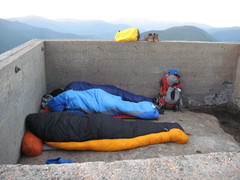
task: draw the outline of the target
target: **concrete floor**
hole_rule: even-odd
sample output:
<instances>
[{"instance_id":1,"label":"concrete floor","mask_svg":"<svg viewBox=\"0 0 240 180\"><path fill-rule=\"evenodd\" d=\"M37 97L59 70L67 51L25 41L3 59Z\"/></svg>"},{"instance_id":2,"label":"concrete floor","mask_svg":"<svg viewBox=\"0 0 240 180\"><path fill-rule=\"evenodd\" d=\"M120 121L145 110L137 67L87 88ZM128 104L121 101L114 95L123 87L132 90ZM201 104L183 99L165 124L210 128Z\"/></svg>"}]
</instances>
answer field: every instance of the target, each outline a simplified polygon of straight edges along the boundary
<instances>
[{"instance_id":1,"label":"concrete floor","mask_svg":"<svg viewBox=\"0 0 240 180\"><path fill-rule=\"evenodd\" d=\"M202 113L197 113L186 110L175 112L166 110L164 114L165 115L161 115L159 122L177 122L184 128L185 132L189 134L189 141L187 144L167 143L147 146L134 149L115 152L105 152L83 151L74 151L54 150L50 150L44 151L40 156L34 157L28 157L22 156L18 164L34 164L39 165L44 164L47 159L60 157L66 159L70 159L77 163L88 162L95 162L100 161L109 162L125 160L148 159L157 158L161 158L169 156L174 156L204 154L220 152L236 152L240 151L240 144L234 140L232 136L224 132L222 128L219 125L218 120L214 116Z\"/></svg>"}]
</instances>

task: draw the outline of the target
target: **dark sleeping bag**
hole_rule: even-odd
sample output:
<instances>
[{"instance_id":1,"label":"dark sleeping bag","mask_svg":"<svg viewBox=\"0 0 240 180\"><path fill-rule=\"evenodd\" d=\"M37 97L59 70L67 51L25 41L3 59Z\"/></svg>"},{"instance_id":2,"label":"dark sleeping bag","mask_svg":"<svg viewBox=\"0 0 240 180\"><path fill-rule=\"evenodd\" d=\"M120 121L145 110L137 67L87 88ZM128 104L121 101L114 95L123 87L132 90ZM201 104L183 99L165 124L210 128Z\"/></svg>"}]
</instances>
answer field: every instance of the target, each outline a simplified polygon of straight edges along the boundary
<instances>
[{"instance_id":1,"label":"dark sleeping bag","mask_svg":"<svg viewBox=\"0 0 240 180\"><path fill-rule=\"evenodd\" d=\"M153 133L165 132L171 129L175 128L179 129L183 131L183 128L177 123L163 122L149 121L145 120L131 121L121 119L113 118L113 117L101 114L93 114L83 115L75 113L69 112L54 112L50 113L37 113L31 114L26 117L26 126L28 130L29 130L41 139L45 141L54 142L68 142L72 141L81 142L91 140L106 139L127 138L131 138L148 134Z\"/></svg>"},{"instance_id":2,"label":"dark sleeping bag","mask_svg":"<svg viewBox=\"0 0 240 180\"><path fill-rule=\"evenodd\" d=\"M116 95L122 97L123 100L127 101L136 102L147 101L152 102L152 99L148 97L143 96L134 94L124 90L112 85L97 85L86 82L80 81L76 82L73 82L66 86L65 90L71 90L69 89L76 90L85 90L97 88L101 89L111 94Z\"/></svg>"}]
</instances>

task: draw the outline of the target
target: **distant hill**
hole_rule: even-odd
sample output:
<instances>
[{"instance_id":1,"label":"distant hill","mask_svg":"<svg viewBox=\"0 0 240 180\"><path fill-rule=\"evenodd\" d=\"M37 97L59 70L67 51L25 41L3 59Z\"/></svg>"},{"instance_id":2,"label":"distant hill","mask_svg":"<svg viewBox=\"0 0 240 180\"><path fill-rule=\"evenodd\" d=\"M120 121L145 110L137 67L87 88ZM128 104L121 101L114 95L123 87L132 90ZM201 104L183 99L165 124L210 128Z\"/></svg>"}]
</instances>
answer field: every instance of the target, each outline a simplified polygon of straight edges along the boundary
<instances>
[{"instance_id":1,"label":"distant hill","mask_svg":"<svg viewBox=\"0 0 240 180\"><path fill-rule=\"evenodd\" d=\"M17 21L31 25L37 27L47 28L56 31L66 33L71 33L83 36L88 36L92 38L90 39L114 39L116 32L119 30L130 28L130 26L125 24L116 24L108 23L104 21L96 20L83 21L77 20L52 20L36 16L29 16L25 17L7 19L13 21Z\"/></svg>"},{"instance_id":2,"label":"distant hill","mask_svg":"<svg viewBox=\"0 0 240 180\"><path fill-rule=\"evenodd\" d=\"M175 27L164 30L163 31L153 30L142 33L140 34L141 38L139 39L144 39L145 36L150 33L158 33L160 40L166 40L185 41L204 41L213 42L217 40L214 38L209 34L205 31L199 28L192 26L177 26L179 27Z\"/></svg>"},{"instance_id":3,"label":"distant hill","mask_svg":"<svg viewBox=\"0 0 240 180\"><path fill-rule=\"evenodd\" d=\"M0 19L0 53L4 52L23 43L32 39L114 39L115 34L119 30L123 30L132 27L136 27L140 29L142 39L149 33L155 32L159 34L160 40L192 41L206 41L208 42L223 41L240 42L240 27L224 28L213 28L209 26L202 24L196 24L193 26L177 26L169 28L164 30L160 30L162 26L161 27L161 22L146 21L140 22L135 22L135 24L139 24L139 27L120 23L109 23L102 21L98 21L60 20L51 20L44 18L36 16L27 16L29 17L12 18L8 20ZM142 27L149 29L152 27L159 27L159 29L146 31ZM165 23L164 26L170 26L174 25L174 23ZM127 23L131 21L126 21Z\"/></svg>"},{"instance_id":4,"label":"distant hill","mask_svg":"<svg viewBox=\"0 0 240 180\"><path fill-rule=\"evenodd\" d=\"M228 28L215 28L207 29L206 31L210 34L218 41L222 41L227 42L225 41L232 42L240 42L240 27L232 27Z\"/></svg>"},{"instance_id":5,"label":"distant hill","mask_svg":"<svg viewBox=\"0 0 240 180\"><path fill-rule=\"evenodd\" d=\"M130 25L133 27L138 27L142 33L143 32L148 31L153 29L156 30L166 30L166 29L178 26L194 26L203 29L208 29L212 28L211 26L204 24L197 23L191 22L185 22L161 21L141 19L134 19L128 18L126 19L121 19L113 21L111 22L113 23L117 23L126 22L124 23Z\"/></svg>"},{"instance_id":6,"label":"distant hill","mask_svg":"<svg viewBox=\"0 0 240 180\"><path fill-rule=\"evenodd\" d=\"M73 34L61 33L51 30L43 28L39 28L35 27L25 24L17 22L13 22L2 19L0 19L0 53L2 53L8 50L26 42L32 39L84 39L87 37L75 35Z\"/></svg>"},{"instance_id":7,"label":"distant hill","mask_svg":"<svg viewBox=\"0 0 240 180\"><path fill-rule=\"evenodd\" d=\"M117 31L125 29L132 27L136 27L142 32L149 32L153 29L159 31L164 32L163 37L165 37L169 40L187 40L191 41L196 39L202 41L226 41L239 42L239 31L240 27L218 28L214 28L208 25L190 22L183 23L175 22L168 22L154 21L139 19L121 19L110 23L98 20L90 20L88 21L67 19L63 20L52 20L44 18L37 16L27 16L25 17L11 18L7 20L14 21L18 21L32 26L50 29L58 32L67 33L71 33L79 35L91 39L113 39ZM174 36L178 39L171 39L168 34L179 33L173 31L179 31L180 30L182 35ZM191 35L191 33L198 31L193 27L200 28L197 35L203 34L197 38L196 35ZM184 38L184 31L193 37ZM210 34L210 37L203 32L199 31L203 30ZM192 27L192 29L185 27ZM204 38L201 36L207 36Z\"/></svg>"}]
</instances>

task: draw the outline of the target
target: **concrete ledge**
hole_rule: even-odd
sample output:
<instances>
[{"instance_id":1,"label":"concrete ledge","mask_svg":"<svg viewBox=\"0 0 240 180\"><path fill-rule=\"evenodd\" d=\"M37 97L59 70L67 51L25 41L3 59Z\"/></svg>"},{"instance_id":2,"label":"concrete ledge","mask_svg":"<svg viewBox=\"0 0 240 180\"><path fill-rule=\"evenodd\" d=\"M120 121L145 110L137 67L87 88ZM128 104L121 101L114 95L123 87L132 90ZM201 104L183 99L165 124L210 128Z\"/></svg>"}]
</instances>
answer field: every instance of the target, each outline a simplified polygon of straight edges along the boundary
<instances>
[{"instance_id":1,"label":"concrete ledge","mask_svg":"<svg viewBox=\"0 0 240 180\"><path fill-rule=\"evenodd\" d=\"M28 50L34 47L39 44L43 43L43 40L40 40L34 39L32 40L31 40L25 43L10 50L1 54L0 55L0 62L18 53L23 54L27 52L25 51L30 51Z\"/></svg>"},{"instance_id":2,"label":"concrete ledge","mask_svg":"<svg viewBox=\"0 0 240 180\"><path fill-rule=\"evenodd\" d=\"M117 161L109 163L102 162L86 163L81 163L54 165L4 165L0 166L0 171L1 179L32 179L34 176L34 179L145 179L206 179L204 180L211 179L227 179L225 180L234 179L239 179L240 175L240 152L223 152L219 153L199 154L192 155L172 156L143 160L133 160Z\"/></svg>"}]
</instances>

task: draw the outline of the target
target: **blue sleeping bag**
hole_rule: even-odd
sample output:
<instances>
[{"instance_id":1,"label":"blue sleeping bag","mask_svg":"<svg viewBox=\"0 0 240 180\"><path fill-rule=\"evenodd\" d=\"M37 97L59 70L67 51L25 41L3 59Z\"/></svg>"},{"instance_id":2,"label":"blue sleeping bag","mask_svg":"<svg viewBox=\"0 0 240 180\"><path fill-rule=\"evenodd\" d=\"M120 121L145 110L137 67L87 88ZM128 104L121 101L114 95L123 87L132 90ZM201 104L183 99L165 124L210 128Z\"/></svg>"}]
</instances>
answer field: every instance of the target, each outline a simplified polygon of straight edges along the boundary
<instances>
[{"instance_id":1,"label":"blue sleeping bag","mask_svg":"<svg viewBox=\"0 0 240 180\"><path fill-rule=\"evenodd\" d=\"M152 99L148 97L143 96L134 94L124 90L116 87L117 86L109 85L99 85L91 84L87 82L80 81L78 82L73 82L66 86L65 90L71 90L69 89L76 90L86 90L90 89L97 88L101 89L109 93L114 95L121 96L123 100L134 102L136 102L147 101L152 102Z\"/></svg>"},{"instance_id":2,"label":"blue sleeping bag","mask_svg":"<svg viewBox=\"0 0 240 180\"><path fill-rule=\"evenodd\" d=\"M159 117L159 113L155 106L152 102L146 101L138 102L138 103L127 101L122 100L120 96L116 96L106 92L101 89L88 89L90 90L80 91L69 90L62 93L52 99L47 105L50 110L58 112L63 111L74 112L82 114L87 113L87 114L96 113L100 113L109 115L114 116L125 114L138 118L147 119L155 119Z\"/></svg>"}]
</instances>

